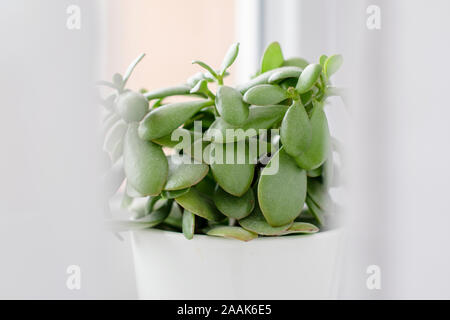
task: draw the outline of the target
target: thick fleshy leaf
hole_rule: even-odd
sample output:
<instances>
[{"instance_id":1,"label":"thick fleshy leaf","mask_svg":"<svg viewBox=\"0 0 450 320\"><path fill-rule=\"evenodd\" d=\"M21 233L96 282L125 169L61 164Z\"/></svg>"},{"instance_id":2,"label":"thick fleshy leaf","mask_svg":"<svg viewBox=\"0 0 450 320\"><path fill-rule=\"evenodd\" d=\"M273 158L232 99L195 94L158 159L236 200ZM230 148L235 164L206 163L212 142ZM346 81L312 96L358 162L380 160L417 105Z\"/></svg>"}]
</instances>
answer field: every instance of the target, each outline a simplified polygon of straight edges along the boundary
<instances>
[{"instance_id":1,"label":"thick fleshy leaf","mask_svg":"<svg viewBox=\"0 0 450 320\"><path fill-rule=\"evenodd\" d=\"M124 137L117 142L113 149L109 154L111 159L111 163L113 163L113 164L119 160L122 156L123 155Z\"/></svg>"},{"instance_id":2,"label":"thick fleshy leaf","mask_svg":"<svg viewBox=\"0 0 450 320\"><path fill-rule=\"evenodd\" d=\"M266 48L262 58L261 65L261 73L263 73L270 70L275 69L283 65L284 60L281 48L279 43L277 42L272 42Z\"/></svg>"},{"instance_id":3,"label":"thick fleshy leaf","mask_svg":"<svg viewBox=\"0 0 450 320\"><path fill-rule=\"evenodd\" d=\"M166 157L163 152L161 147L149 141L142 140L138 134L138 123L130 123L125 137L124 154L124 165L126 176L129 182L140 194L147 195L156 195L160 193L165 185L168 173L168 163Z\"/></svg>"},{"instance_id":4,"label":"thick fleshy leaf","mask_svg":"<svg viewBox=\"0 0 450 320\"><path fill-rule=\"evenodd\" d=\"M154 227L155 226L163 222L169 215L172 203L168 202L157 210L139 219L124 221L110 221L108 224L111 229L116 232L131 230L136 230Z\"/></svg>"},{"instance_id":5,"label":"thick fleshy leaf","mask_svg":"<svg viewBox=\"0 0 450 320\"><path fill-rule=\"evenodd\" d=\"M304 106L310 103L311 102L314 95L314 90L310 90L300 95L301 101Z\"/></svg>"},{"instance_id":6,"label":"thick fleshy leaf","mask_svg":"<svg viewBox=\"0 0 450 320\"><path fill-rule=\"evenodd\" d=\"M195 214L208 220L215 221L221 221L224 217L215 207L211 199L208 198L200 192L198 191L196 187L192 187L189 192L175 199L178 204L184 208Z\"/></svg>"},{"instance_id":7,"label":"thick fleshy leaf","mask_svg":"<svg viewBox=\"0 0 450 320\"><path fill-rule=\"evenodd\" d=\"M287 231L292 224L292 222L278 227L274 227L267 223L267 222L258 206L256 206L253 212L247 217L241 220L239 220L239 224L245 229L261 235L271 236L280 235Z\"/></svg>"},{"instance_id":8,"label":"thick fleshy leaf","mask_svg":"<svg viewBox=\"0 0 450 320\"><path fill-rule=\"evenodd\" d=\"M182 231L185 237L185 238L189 240L193 238L194 234L195 226L195 215L191 212L187 210L184 210L182 220Z\"/></svg>"},{"instance_id":9,"label":"thick fleshy leaf","mask_svg":"<svg viewBox=\"0 0 450 320\"><path fill-rule=\"evenodd\" d=\"M106 135L111 128L119 121L123 122L123 121L119 115L117 113L113 112L112 112L105 118L102 124L102 132L104 132L106 137Z\"/></svg>"},{"instance_id":10,"label":"thick fleshy leaf","mask_svg":"<svg viewBox=\"0 0 450 320\"><path fill-rule=\"evenodd\" d=\"M168 157L169 172L168 173L167 181L164 187L164 190L178 190L187 188L192 186L198 183L205 177L209 170L208 165L194 161L190 157L186 155L173 155Z\"/></svg>"},{"instance_id":11,"label":"thick fleshy leaf","mask_svg":"<svg viewBox=\"0 0 450 320\"><path fill-rule=\"evenodd\" d=\"M123 139L127 130L127 125L124 121L120 120L119 120L109 129L105 137L103 148L105 151L111 154L113 151L118 142Z\"/></svg>"},{"instance_id":12,"label":"thick fleshy leaf","mask_svg":"<svg viewBox=\"0 0 450 320\"><path fill-rule=\"evenodd\" d=\"M208 141L202 141L203 134L197 134L193 131L182 128L177 128L171 134L157 139L153 139L152 142L165 147L173 148L178 151L183 151L183 154L187 155L198 162L203 162L203 152L206 148L209 143Z\"/></svg>"},{"instance_id":13,"label":"thick fleshy leaf","mask_svg":"<svg viewBox=\"0 0 450 320\"><path fill-rule=\"evenodd\" d=\"M148 92L144 94L144 97L148 100L159 99L164 98L170 96L182 95L186 95L190 93L191 87L187 85L181 85L179 86L178 86L163 88Z\"/></svg>"},{"instance_id":14,"label":"thick fleshy leaf","mask_svg":"<svg viewBox=\"0 0 450 320\"><path fill-rule=\"evenodd\" d=\"M208 87L208 83L205 79L201 79L203 80L198 81L194 87L190 90L190 93L194 94L198 94L202 95L207 96L209 90Z\"/></svg>"},{"instance_id":15,"label":"thick fleshy leaf","mask_svg":"<svg viewBox=\"0 0 450 320\"><path fill-rule=\"evenodd\" d=\"M210 74L215 78L216 78L217 80L218 76L215 70L210 66L204 62L199 60L196 60L192 61L192 64L197 64L203 68Z\"/></svg>"},{"instance_id":16,"label":"thick fleshy leaf","mask_svg":"<svg viewBox=\"0 0 450 320\"><path fill-rule=\"evenodd\" d=\"M117 110L121 117L127 122L137 122L142 120L149 110L149 104L147 99L141 94L136 92L131 91L127 91L118 96L117 102Z\"/></svg>"},{"instance_id":17,"label":"thick fleshy leaf","mask_svg":"<svg viewBox=\"0 0 450 320\"><path fill-rule=\"evenodd\" d=\"M261 210L268 223L272 226L281 226L292 222L300 213L304 205L307 188L307 181L306 172L297 166L294 160L286 153L282 147L272 158L267 166L263 170L258 185L258 199Z\"/></svg>"},{"instance_id":18,"label":"thick fleshy leaf","mask_svg":"<svg viewBox=\"0 0 450 320\"><path fill-rule=\"evenodd\" d=\"M210 159L211 163L210 164L213 176L222 189L235 196L242 196L249 188L253 179L256 162L252 161L254 158L250 156L249 149L245 143L245 148L240 148L237 143L220 144L216 143L212 143L213 148L211 148ZM240 158L243 161L239 161Z\"/></svg>"},{"instance_id":19,"label":"thick fleshy leaf","mask_svg":"<svg viewBox=\"0 0 450 320\"><path fill-rule=\"evenodd\" d=\"M283 66L294 66L298 67L302 69L307 68L305 67L309 65L309 62L306 60L302 58L296 57L292 58L290 58L284 61Z\"/></svg>"},{"instance_id":20,"label":"thick fleshy leaf","mask_svg":"<svg viewBox=\"0 0 450 320\"><path fill-rule=\"evenodd\" d=\"M336 186L340 183L339 182L336 176L337 176L336 171L337 173L333 159L333 153L331 149L328 153L327 159L323 165L319 168L322 168L322 180L324 185L327 189L331 187Z\"/></svg>"},{"instance_id":21,"label":"thick fleshy leaf","mask_svg":"<svg viewBox=\"0 0 450 320\"><path fill-rule=\"evenodd\" d=\"M321 55L319 59L319 62L322 67L324 67L325 63L328 58L328 56L326 55Z\"/></svg>"},{"instance_id":22,"label":"thick fleshy leaf","mask_svg":"<svg viewBox=\"0 0 450 320\"><path fill-rule=\"evenodd\" d=\"M310 146L305 152L295 157L295 160L300 167L306 170L312 170L322 165L325 161L329 152L330 146L330 136L327 119L321 105L317 103L314 107L310 121L312 128L312 138Z\"/></svg>"},{"instance_id":23,"label":"thick fleshy leaf","mask_svg":"<svg viewBox=\"0 0 450 320\"><path fill-rule=\"evenodd\" d=\"M318 168L307 171L307 176L313 178L320 177L322 174L323 166L319 167Z\"/></svg>"},{"instance_id":24,"label":"thick fleshy leaf","mask_svg":"<svg viewBox=\"0 0 450 320\"><path fill-rule=\"evenodd\" d=\"M296 87L297 91L301 94L306 92L311 89L319 78L322 71L322 66L319 64L310 64L305 68L300 76Z\"/></svg>"},{"instance_id":25,"label":"thick fleshy leaf","mask_svg":"<svg viewBox=\"0 0 450 320\"><path fill-rule=\"evenodd\" d=\"M137 191L127 180L126 188L125 190L127 194L131 197L136 198L146 197L146 196Z\"/></svg>"},{"instance_id":26,"label":"thick fleshy leaf","mask_svg":"<svg viewBox=\"0 0 450 320\"><path fill-rule=\"evenodd\" d=\"M253 191L251 187L243 196L239 197L234 196L226 192L218 186L216 189L214 196L214 202L219 211L220 211L225 215L230 218L241 219L249 215L252 211L255 205L255 199Z\"/></svg>"},{"instance_id":27,"label":"thick fleshy leaf","mask_svg":"<svg viewBox=\"0 0 450 320\"><path fill-rule=\"evenodd\" d=\"M168 216L164 221L164 224L166 224L170 226L179 230L183 229L182 228L182 212L179 206L175 201L172 205L172 206L171 210Z\"/></svg>"},{"instance_id":28,"label":"thick fleshy leaf","mask_svg":"<svg viewBox=\"0 0 450 320\"><path fill-rule=\"evenodd\" d=\"M246 92L243 98L245 102L255 105L260 105L260 106L277 104L282 101L288 98L286 90L276 85L267 84L258 85L253 87Z\"/></svg>"},{"instance_id":29,"label":"thick fleshy leaf","mask_svg":"<svg viewBox=\"0 0 450 320\"><path fill-rule=\"evenodd\" d=\"M318 227L310 223L302 222L294 222L284 233L283 231L283 235L288 234L298 233L305 234L311 234L316 233L320 230L319 229Z\"/></svg>"},{"instance_id":30,"label":"thick fleshy leaf","mask_svg":"<svg viewBox=\"0 0 450 320\"><path fill-rule=\"evenodd\" d=\"M215 192L216 185L217 185L212 176L211 171L206 177L195 186L196 190L198 191L204 196L213 201L213 196Z\"/></svg>"},{"instance_id":31,"label":"thick fleshy leaf","mask_svg":"<svg viewBox=\"0 0 450 320\"><path fill-rule=\"evenodd\" d=\"M289 78L294 78L298 79L303 69L298 67L293 66L289 68L283 68L277 71L274 71L272 75L269 78L268 82L271 84Z\"/></svg>"},{"instance_id":32,"label":"thick fleshy leaf","mask_svg":"<svg viewBox=\"0 0 450 320\"><path fill-rule=\"evenodd\" d=\"M319 208L309 196L307 196L305 201L308 207L310 213L312 213L317 222L321 225L324 225L325 214L323 210Z\"/></svg>"},{"instance_id":33,"label":"thick fleshy leaf","mask_svg":"<svg viewBox=\"0 0 450 320\"><path fill-rule=\"evenodd\" d=\"M146 53L141 53L128 67L124 75L123 80L124 84L126 84L132 73L135 68L140 61L144 58L145 54Z\"/></svg>"},{"instance_id":34,"label":"thick fleshy leaf","mask_svg":"<svg viewBox=\"0 0 450 320\"><path fill-rule=\"evenodd\" d=\"M296 156L306 151L310 146L312 138L312 129L308 115L303 105L299 101L295 101L286 113L283 119L280 130L281 141L284 147L284 149L290 156Z\"/></svg>"},{"instance_id":35,"label":"thick fleshy leaf","mask_svg":"<svg viewBox=\"0 0 450 320\"><path fill-rule=\"evenodd\" d=\"M235 43L231 45L226 54L222 63L220 74L222 76L224 75L226 70L233 64L236 59L239 52L239 43Z\"/></svg>"},{"instance_id":36,"label":"thick fleshy leaf","mask_svg":"<svg viewBox=\"0 0 450 320\"><path fill-rule=\"evenodd\" d=\"M195 101L190 101L177 103L167 104L152 110L141 122L139 126L139 136L145 140L151 140L163 137L169 134L180 126L186 121L203 108L212 105L214 101L208 100L199 100Z\"/></svg>"},{"instance_id":37,"label":"thick fleshy leaf","mask_svg":"<svg viewBox=\"0 0 450 320\"><path fill-rule=\"evenodd\" d=\"M248 81L237 86L236 89L242 93L240 94L243 94L251 88L257 85L266 84L267 84L269 79L274 73L285 70L289 70L293 67L289 66L285 66L287 67L282 67L265 72Z\"/></svg>"},{"instance_id":38,"label":"thick fleshy leaf","mask_svg":"<svg viewBox=\"0 0 450 320\"><path fill-rule=\"evenodd\" d=\"M307 193L309 197L313 200L316 205L324 211L330 211L331 209L332 201L330 196L325 185L318 181L318 180L309 178L307 184Z\"/></svg>"},{"instance_id":39,"label":"thick fleshy leaf","mask_svg":"<svg viewBox=\"0 0 450 320\"><path fill-rule=\"evenodd\" d=\"M243 124L247 119L249 115L249 108L247 104L243 100L242 94L234 88L226 86L220 86L217 91L215 100L217 109L222 118L229 124L238 126Z\"/></svg>"},{"instance_id":40,"label":"thick fleshy leaf","mask_svg":"<svg viewBox=\"0 0 450 320\"><path fill-rule=\"evenodd\" d=\"M188 192L189 192L190 188L184 188L186 189L172 190L163 190L161 193L161 197L164 199L173 199L178 197Z\"/></svg>"},{"instance_id":41,"label":"thick fleshy leaf","mask_svg":"<svg viewBox=\"0 0 450 320\"><path fill-rule=\"evenodd\" d=\"M209 230L206 234L211 236L215 236L244 241L249 241L258 237L258 235L252 232L246 230L240 227L232 226L218 226Z\"/></svg>"},{"instance_id":42,"label":"thick fleshy leaf","mask_svg":"<svg viewBox=\"0 0 450 320\"><path fill-rule=\"evenodd\" d=\"M328 57L324 64L324 73L325 73L327 77L329 77L335 73L341 66L343 62L343 58L342 55L333 55L329 57Z\"/></svg>"},{"instance_id":43,"label":"thick fleshy leaf","mask_svg":"<svg viewBox=\"0 0 450 320\"><path fill-rule=\"evenodd\" d=\"M258 129L269 129L281 120L289 107L284 105L271 105L267 106L250 106L249 111L249 116L246 122L240 127L230 125L220 117L218 117L205 134L205 138L218 143L227 143L244 139L258 134ZM240 134L236 136L227 138L227 129L229 129L245 131L249 129L255 129L251 132L247 132L245 134Z\"/></svg>"}]
</instances>

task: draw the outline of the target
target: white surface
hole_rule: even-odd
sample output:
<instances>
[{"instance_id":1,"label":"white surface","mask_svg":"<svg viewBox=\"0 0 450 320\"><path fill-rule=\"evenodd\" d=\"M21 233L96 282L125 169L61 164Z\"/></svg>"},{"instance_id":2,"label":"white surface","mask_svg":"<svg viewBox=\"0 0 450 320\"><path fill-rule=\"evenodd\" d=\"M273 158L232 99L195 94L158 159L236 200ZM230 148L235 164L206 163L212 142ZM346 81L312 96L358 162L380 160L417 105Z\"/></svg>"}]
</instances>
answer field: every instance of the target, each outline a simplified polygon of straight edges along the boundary
<instances>
[{"instance_id":1,"label":"white surface","mask_svg":"<svg viewBox=\"0 0 450 320\"><path fill-rule=\"evenodd\" d=\"M0 299L65 299L132 298L136 296L130 248L104 229L102 203L104 199L99 181L100 171L99 107L93 93L94 83L97 79L97 63L99 27L97 23L100 14L97 5L98 1L87 0L75 1L81 9L81 30L70 30L66 29L67 9L74 1L58 0L16 0L12 1L0 1L0 36L2 40L0 59L0 83L2 94L0 125L0 246ZM70 264L81 267L81 290L71 290L65 285L69 275L65 272Z\"/></svg>"},{"instance_id":2,"label":"white surface","mask_svg":"<svg viewBox=\"0 0 450 320\"><path fill-rule=\"evenodd\" d=\"M133 232L133 249L138 291L140 299L312 299L316 298L327 299L336 297L336 275L338 267L338 252L342 238L342 230L335 230L311 235L289 236L273 238L259 238L248 242L198 235L191 240L186 240L182 234L151 229Z\"/></svg>"}]
</instances>

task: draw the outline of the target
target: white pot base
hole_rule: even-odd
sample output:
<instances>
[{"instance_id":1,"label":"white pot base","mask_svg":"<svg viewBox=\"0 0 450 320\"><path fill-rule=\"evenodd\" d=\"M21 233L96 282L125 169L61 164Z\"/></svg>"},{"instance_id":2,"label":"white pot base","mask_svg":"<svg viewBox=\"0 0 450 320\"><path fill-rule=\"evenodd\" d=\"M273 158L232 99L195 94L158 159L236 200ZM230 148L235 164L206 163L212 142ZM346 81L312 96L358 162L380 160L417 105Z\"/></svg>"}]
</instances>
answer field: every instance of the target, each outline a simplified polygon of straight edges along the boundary
<instances>
[{"instance_id":1,"label":"white pot base","mask_svg":"<svg viewBox=\"0 0 450 320\"><path fill-rule=\"evenodd\" d=\"M338 265L338 255L341 239L342 230L333 230L311 235L302 235L278 237L265 237L246 242L201 235L195 235L193 240L186 240L181 233L171 232L153 229L132 232L132 243L138 292L140 299L329 299L336 298L336 277Z\"/></svg>"}]
</instances>

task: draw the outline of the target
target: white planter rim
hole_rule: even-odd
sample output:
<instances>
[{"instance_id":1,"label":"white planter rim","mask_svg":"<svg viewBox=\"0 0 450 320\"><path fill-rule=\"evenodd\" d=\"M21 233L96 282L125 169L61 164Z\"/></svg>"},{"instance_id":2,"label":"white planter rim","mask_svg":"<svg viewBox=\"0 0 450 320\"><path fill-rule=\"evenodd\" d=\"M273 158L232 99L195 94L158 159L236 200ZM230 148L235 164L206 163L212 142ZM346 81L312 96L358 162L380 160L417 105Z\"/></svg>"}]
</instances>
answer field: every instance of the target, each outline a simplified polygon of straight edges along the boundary
<instances>
[{"instance_id":1,"label":"white planter rim","mask_svg":"<svg viewBox=\"0 0 450 320\"><path fill-rule=\"evenodd\" d=\"M226 237L211 236L203 234L195 234L193 239L189 240L185 238L182 232L169 231L153 228L149 228L147 229L135 230L131 232L151 232L156 234L160 234L161 237L169 237L172 239L179 239L183 241L194 242L206 242L213 241L225 243L240 243L245 244L259 242L288 241L290 242L295 240L299 241L306 238L310 241L313 239L322 239L332 237L341 232L342 232L342 228L335 228L323 231L313 234L295 234L280 236L260 236L256 238L249 241L241 241L236 239L224 238Z\"/></svg>"}]
</instances>

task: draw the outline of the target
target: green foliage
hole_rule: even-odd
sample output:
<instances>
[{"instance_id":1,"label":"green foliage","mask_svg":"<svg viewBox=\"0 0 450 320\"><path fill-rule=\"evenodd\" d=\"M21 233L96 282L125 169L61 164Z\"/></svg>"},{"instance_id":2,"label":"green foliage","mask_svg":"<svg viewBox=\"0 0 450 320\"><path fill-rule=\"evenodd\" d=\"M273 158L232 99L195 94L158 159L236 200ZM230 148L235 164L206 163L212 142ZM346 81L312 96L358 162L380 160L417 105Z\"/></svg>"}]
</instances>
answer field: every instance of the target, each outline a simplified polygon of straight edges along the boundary
<instances>
[{"instance_id":1,"label":"green foliage","mask_svg":"<svg viewBox=\"0 0 450 320\"><path fill-rule=\"evenodd\" d=\"M135 213L134 219L123 221L109 221L114 231L142 229L153 227L183 233L188 240L199 234L248 241L258 237L281 236L292 234L311 234L328 225L329 217L335 208L328 189L336 184L337 167L334 162L332 142L324 109L326 97L343 94L344 89L331 86L329 78L342 66L342 55L322 55L315 64L299 57L285 59L278 42L270 43L262 57L260 67L255 76L247 82L236 86L224 85L224 81L239 52L239 44L235 43L228 50L219 68L198 60L192 62L203 69L178 86L135 92L126 88L127 81L144 55L138 56L123 75L115 73L111 82L103 81L98 83L116 91L100 102L106 113L103 121L104 149L109 156L114 175L108 178L110 182L109 188L118 188L125 176L126 180L122 207ZM173 96L188 96L196 98L168 104L167 99ZM212 81L216 83L215 92L209 88ZM252 142L259 142L256 149L252 149ZM195 121L201 121L199 132Z\"/></svg>"}]
</instances>

